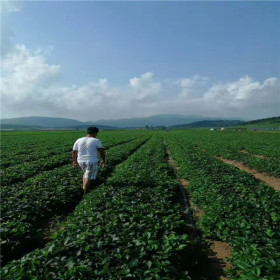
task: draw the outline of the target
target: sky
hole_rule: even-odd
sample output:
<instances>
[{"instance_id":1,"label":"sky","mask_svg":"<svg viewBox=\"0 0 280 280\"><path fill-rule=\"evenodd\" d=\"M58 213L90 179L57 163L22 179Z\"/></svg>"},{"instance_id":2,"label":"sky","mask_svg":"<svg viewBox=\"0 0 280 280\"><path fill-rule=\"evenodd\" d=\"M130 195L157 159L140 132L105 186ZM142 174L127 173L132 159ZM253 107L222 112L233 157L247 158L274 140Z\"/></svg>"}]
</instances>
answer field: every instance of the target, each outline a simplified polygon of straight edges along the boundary
<instances>
[{"instance_id":1,"label":"sky","mask_svg":"<svg viewBox=\"0 0 280 280\"><path fill-rule=\"evenodd\" d=\"M256 119L280 115L280 6L280 2L204 1L153 1L107 1L103 2L89 1L23 1L19 2L1 1L1 118L7 118L31 116L62 117L84 121L136 117L144 117L159 114L177 114L244 119Z\"/></svg>"}]
</instances>

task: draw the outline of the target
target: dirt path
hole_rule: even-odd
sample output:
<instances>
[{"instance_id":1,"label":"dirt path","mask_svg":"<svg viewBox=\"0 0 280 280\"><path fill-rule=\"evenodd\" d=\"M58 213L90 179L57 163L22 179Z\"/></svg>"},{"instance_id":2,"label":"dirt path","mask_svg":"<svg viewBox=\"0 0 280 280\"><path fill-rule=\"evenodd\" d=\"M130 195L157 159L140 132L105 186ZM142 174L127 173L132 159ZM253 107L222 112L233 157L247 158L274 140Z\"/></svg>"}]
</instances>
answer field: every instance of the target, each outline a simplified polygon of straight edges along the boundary
<instances>
[{"instance_id":1,"label":"dirt path","mask_svg":"<svg viewBox=\"0 0 280 280\"><path fill-rule=\"evenodd\" d=\"M209 251L208 259L209 275L209 280L230 280L226 276L224 271L230 267L230 262L226 259L231 257L232 253L232 247L225 242L219 241L213 241L212 239L211 244ZM188 195L188 199L190 202L191 208L193 212L194 217L196 221L199 221L205 213L203 209L195 208L190 195ZM167 146L167 151L169 158L168 160L175 169L177 173L180 168L177 164L175 160L171 157L171 154ZM183 178L179 178L180 182L182 186L187 190L189 185L189 180ZM187 212L184 212L183 215L188 215Z\"/></svg>"},{"instance_id":2,"label":"dirt path","mask_svg":"<svg viewBox=\"0 0 280 280\"><path fill-rule=\"evenodd\" d=\"M195 206L194 208L194 203L193 203L191 198L189 195L188 198L192 207L193 214L196 220L202 219L201 218L204 214L205 213L204 210L196 208ZM183 178L181 178L180 181L182 185L185 189L187 189L189 184L189 181ZM177 169L176 166L175 168Z\"/></svg>"},{"instance_id":3,"label":"dirt path","mask_svg":"<svg viewBox=\"0 0 280 280\"><path fill-rule=\"evenodd\" d=\"M60 231L64 230L64 222L73 211L75 211L76 206L85 198L81 195L79 198L71 203L66 204L57 211L53 210L52 217L42 218L38 221L38 230L42 230L42 237L41 235L37 237L34 233L31 237L23 242L30 242L30 246L26 246L26 250L22 250L18 253L16 252L13 257L9 258L1 263L2 266L6 265L7 262L18 259L22 257L26 254L38 249L45 247L47 243L52 241L52 235ZM97 180L95 185L93 189L101 187L108 178L112 176L116 168L120 165L124 163L136 152L140 149L150 140L152 136L151 136L145 140L132 149L129 155L128 155L120 162L111 167L110 171L106 174L104 176L100 181Z\"/></svg>"},{"instance_id":4,"label":"dirt path","mask_svg":"<svg viewBox=\"0 0 280 280\"><path fill-rule=\"evenodd\" d=\"M232 248L228 243L220 241L211 241L211 243L208 260L209 258L209 269L210 279L213 280L226 280L230 279L225 276L224 270L230 268L230 262L226 259L232 256ZM193 207L192 208L194 216L197 221L201 219L204 214L204 210ZM181 178L180 181L183 186L187 189L188 185L189 185L189 181ZM189 198L191 205L194 205L190 197Z\"/></svg>"},{"instance_id":5,"label":"dirt path","mask_svg":"<svg viewBox=\"0 0 280 280\"><path fill-rule=\"evenodd\" d=\"M224 272L225 269L229 269L231 266L230 262L226 258L231 257L232 253L232 248L228 243L220 241L212 241L209 254L210 270L211 280L230 280L226 276Z\"/></svg>"},{"instance_id":6,"label":"dirt path","mask_svg":"<svg viewBox=\"0 0 280 280\"><path fill-rule=\"evenodd\" d=\"M264 182L269 185L273 187L276 190L280 191L280 178L275 178L277 177L270 176L264 173L260 173L256 170L255 169L251 169L246 166L242 163L232 160L225 159L221 157L214 157L228 164L233 165L238 168L251 174L257 179Z\"/></svg>"},{"instance_id":7,"label":"dirt path","mask_svg":"<svg viewBox=\"0 0 280 280\"><path fill-rule=\"evenodd\" d=\"M257 179L273 187L275 190L280 191L280 178L274 177L269 175L265 173L261 173L254 169L252 169L243 164L243 163L233 160L224 159L223 157L217 157L212 154L203 148L200 148L202 151L214 157L215 158L220 160L224 162L225 163L232 165L246 172L251 174ZM242 152L245 153L249 153L245 150L240 151ZM257 156L259 157L266 158L263 156ZM256 156L258 155L253 155Z\"/></svg>"},{"instance_id":8,"label":"dirt path","mask_svg":"<svg viewBox=\"0 0 280 280\"><path fill-rule=\"evenodd\" d=\"M254 156L258 158L265 159L269 158L267 157L262 155L252 154ZM241 152L247 154L251 154L249 152L245 150L241 150Z\"/></svg>"}]
</instances>

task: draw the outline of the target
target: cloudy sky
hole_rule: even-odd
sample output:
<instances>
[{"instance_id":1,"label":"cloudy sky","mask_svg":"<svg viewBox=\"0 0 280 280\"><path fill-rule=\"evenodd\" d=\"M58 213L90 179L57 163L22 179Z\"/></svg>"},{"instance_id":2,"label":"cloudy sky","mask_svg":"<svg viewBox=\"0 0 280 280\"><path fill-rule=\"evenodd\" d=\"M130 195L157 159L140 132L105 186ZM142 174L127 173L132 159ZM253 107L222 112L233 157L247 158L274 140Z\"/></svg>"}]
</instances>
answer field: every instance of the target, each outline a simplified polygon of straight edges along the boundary
<instances>
[{"instance_id":1,"label":"cloudy sky","mask_svg":"<svg viewBox=\"0 0 280 280\"><path fill-rule=\"evenodd\" d=\"M15 2L1 1L1 118L33 116L65 117L84 121L102 119L140 117L162 114L178 114L250 119L255 119L280 115L280 92L279 88L280 70L280 2L147 2L95 2L35 1Z\"/></svg>"}]
</instances>

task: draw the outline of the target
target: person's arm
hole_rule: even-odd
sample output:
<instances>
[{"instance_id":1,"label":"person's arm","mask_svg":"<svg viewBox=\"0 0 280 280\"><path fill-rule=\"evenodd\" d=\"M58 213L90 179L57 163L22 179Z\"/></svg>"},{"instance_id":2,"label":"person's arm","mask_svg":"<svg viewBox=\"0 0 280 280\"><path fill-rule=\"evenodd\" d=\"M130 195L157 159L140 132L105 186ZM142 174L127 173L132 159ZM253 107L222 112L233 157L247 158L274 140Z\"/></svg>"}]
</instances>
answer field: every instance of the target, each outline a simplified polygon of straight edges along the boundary
<instances>
[{"instance_id":1,"label":"person's arm","mask_svg":"<svg viewBox=\"0 0 280 280\"><path fill-rule=\"evenodd\" d=\"M102 167L105 167L106 161L106 159L105 148L98 148L98 151L102 159L101 164Z\"/></svg>"},{"instance_id":2,"label":"person's arm","mask_svg":"<svg viewBox=\"0 0 280 280\"><path fill-rule=\"evenodd\" d=\"M78 141L80 140L77 140L74 144L72 151L73 165L76 167L80 166L79 165L77 160L78 154Z\"/></svg>"},{"instance_id":3,"label":"person's arm","mask_svg":"<svg viewBox=\"0 0 280 280\"><path fill-rule=\"evenodd\" d=\"M80 166L79 165L77 161L77 157L78 151L74 150L73 149L72 155L73 161L73 165L76 167Z\"/></svg>"}]
</instances>

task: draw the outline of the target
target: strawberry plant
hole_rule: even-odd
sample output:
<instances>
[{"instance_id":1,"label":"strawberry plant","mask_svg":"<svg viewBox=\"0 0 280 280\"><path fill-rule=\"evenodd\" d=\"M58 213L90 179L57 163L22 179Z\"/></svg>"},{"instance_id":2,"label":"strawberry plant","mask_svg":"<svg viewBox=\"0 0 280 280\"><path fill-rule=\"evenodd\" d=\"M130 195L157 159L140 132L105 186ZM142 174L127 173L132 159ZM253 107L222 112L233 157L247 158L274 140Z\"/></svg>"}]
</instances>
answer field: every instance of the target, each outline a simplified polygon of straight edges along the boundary
<instances>
[{"instance_id":1,"label":"strawberry plant","mask_svg":"<svg viewBox=\"0 0 280 280\"><path fill-rule=\"evenodd\" d=\"M82 174L80 170L73 167L72 163L56 169L42 173L34 177L15 187L16 192L12 192L9 187L4 187L2 192L1 215L1 242L3 261L5 262L21 255L25 252L29 251L39 246L42 241L43 236L42 229L42 222L47 220L56 213L63 213L68 211L74 207L81 199L82 195ZM124 160L143 143L148 140L149 134L148 135L118 146L109 149L107 153L107 168L101 169L98 176L100 185L108 175L113 170L114 166Z\"/></svg>"},{"instance_id":2,"label":"strawberry plant","mask_svg":"<svg viewBox=\"0 0 280 280\"><path fill-rule=\"evenodd\" d=\"M233 279L277 279L280 274L280 226L278 214L280 211L280 193L269 186L257 180L251 175L236 168L223 163L197 148L192 140L187 137L183 138L173 134L168 134L166 140L170 148L172 155L180 167L179 175L191 181L188 188L193 201L197 206L203 209L205 213L200 221L200 225L206 237L216 240L222 240L231 244L234 248L231 262L233 266L230 272Z\"/></svg>"},{"instance_id":3,"label":"strawberry plant","mask_svg":"<svg viewBox=\"0 0 280 280\"><path fill-rule=\"evenodd\" d=\"M83 199L74 212L63 224L63 230L56 232L53 236L53 240L44 248L33 252L16 261L11 262L1 270L1 279L143 279L189 279L194 268L199 268L205 256L205 245L198 239L187 235L181 208L177 200L178 184L167 161L165 147L159 134L155 136L143 146L126 161L117 167L113 175L104 186L94 190Z\"/></svg>"}]
</instances>

